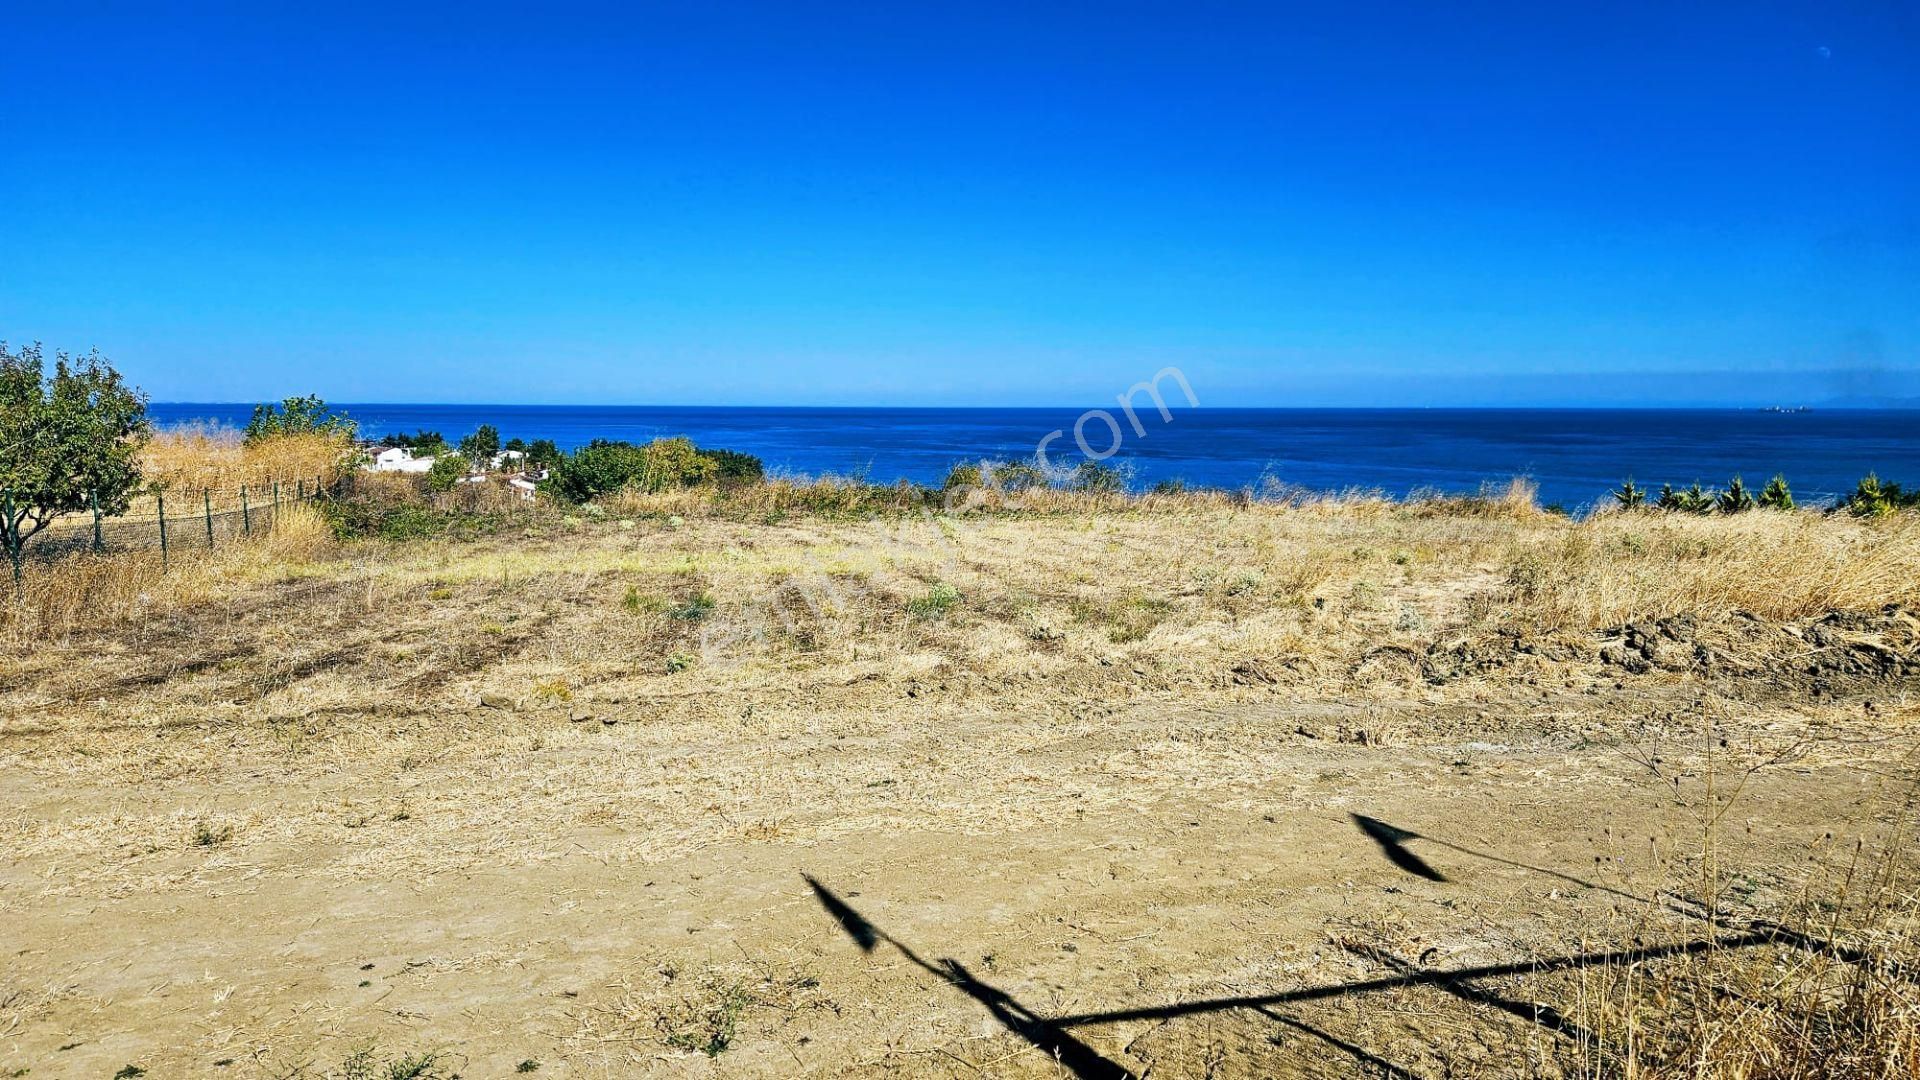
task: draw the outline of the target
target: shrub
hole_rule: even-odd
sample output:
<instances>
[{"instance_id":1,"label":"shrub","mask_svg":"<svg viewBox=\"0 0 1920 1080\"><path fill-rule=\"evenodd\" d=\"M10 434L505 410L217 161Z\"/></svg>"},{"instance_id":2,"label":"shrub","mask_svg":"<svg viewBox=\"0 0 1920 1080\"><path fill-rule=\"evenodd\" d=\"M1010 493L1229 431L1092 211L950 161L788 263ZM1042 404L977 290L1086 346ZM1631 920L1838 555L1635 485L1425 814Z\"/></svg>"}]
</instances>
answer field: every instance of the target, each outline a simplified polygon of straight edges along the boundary
<instances>
[{"instance_id":1,"label":"shrub","mask_svg":"<svg viewBox=\"0 0 1920 1080\"><path fill-rule=\"evenodd\" d=\"M426 483L429 489L436 492L448 492L469 474L469 461L460 453L445 453L434 458L433 463L426 475Z\"/></svg>"},{"instance_id":2,"label":"shrub","mask_svg":"<svg viewBox=\"0 0 1920 1080\"><path fill-rule=\"evenodd\" d=\"M1048 479L1045 473L1036 463L1029 461L991 463L985 466L985 473L989 483L1000 490L1008 492L1020 492L1048 486Z\"/></svg>"},{"instance_id":3,"label":"shrub","mask_svg":"<svg viewBox=\"0 0 1920 1080\"><path fill-rule=\"evenodd\" d=\"M761 461L750 455L724 450L701 450L684 437L655 440L643 446L621 441L596 440L554 464L550 483L561 496L575 502L584 502L625 489L651 493L715 482L731 486L759 480L765 473Z\"/></svg>"},{"instance_id":4,"label":"shrub","mask_svg":"<svg viewBox=\"0 0 1920 1080\"><path fill-rule=\"evenodd\" d=\"M1677 491L1669 483L1663 485L1655 506L1664 510L1702 514L1710 513L1714 509L1717 499L1716 494L1705 490L1696 482L1686 489Z\"/></svg>"},{"instance_id":5,"label":"shrub","mask_svg":"<svg viewBox=\"0 0 1920 1080\"><path fill-rule=\"evenodd\" d=\"M942 482L941 491L948 492L965 488L981 488L985 479L980 464L962 463L951 468Z\"/></svg>"},{"instance_id":6,"label":"shrub","mask_svg":"<svg viewBox=\"0 0 1920 1080\"><path fill-rule=\"evenodd\" d=\"M1621 488L1612 493L1613 497L1618 505L1626 509L1638 509L1644 506L1646 499L1646 491L1636 486L1633 480L1630 476L1624 482Z\"/></svg>"},{"instance_id":7,"label":"shrub","mask_svg":"<svg viewBox=\"0 0 1920 1080\"><path fill-rule=\"evenodd\" d=\"M1118 468L1098 462L1087 461L1076 466L1069 477L1068 485L1071 490L1094 493L1117 493L1125 490L1125 478Z\"/></svg>"},{"instance_id":8,"label":"shrub","mask_svg":"<svg viewBox=\"0 0 1920 1080\"><path fill-rule=\"evenodd\" d=\"M1880 480L1876 473L1871 472L1858 483L1854 492L1848 496L1845 505L1856 516L1871 517L1886 516L1900 509L1920 506L1920 492L1908 493L1903 491L1901 485Z\"/></svg>"},{"instance_id":9,"label":"shrub","mask_svg":"<svg viewBox=\"0 0 1920 1080\"><path fill-rule=\"evenodd\" d=\"M1742 478L1737 475L1732 478L1726 491L1718 495L1715 501L1718 509L1725 514L1741 513L1753 509L1756 504L1751 494L1746 490Z\"/></svg>"},{"instance_id":10,"label":"shrub","mask_svg":"<svg viewBox=\"0 0 1920 1080\"><path fill-rule=\"evenodd\" d=\"M1780 510L1792 510L1795 506L1794 498L1783 475L1777 473L1763 489L1758 499L1758 504L1761 508Z\"/></svg>"},{"instance_id":11,"label":"shrub","mask_svg":"<svg viewBox=\"0 0 1920 1080\"><path fill-rule=\"evenodd\" d=\"M764 478L764 465L759 457L735 451L722 449L701 449L696 452L712 465L711 476L714 481L724 486L733 486L758 482Z\"/></svg>"}]
</instances>

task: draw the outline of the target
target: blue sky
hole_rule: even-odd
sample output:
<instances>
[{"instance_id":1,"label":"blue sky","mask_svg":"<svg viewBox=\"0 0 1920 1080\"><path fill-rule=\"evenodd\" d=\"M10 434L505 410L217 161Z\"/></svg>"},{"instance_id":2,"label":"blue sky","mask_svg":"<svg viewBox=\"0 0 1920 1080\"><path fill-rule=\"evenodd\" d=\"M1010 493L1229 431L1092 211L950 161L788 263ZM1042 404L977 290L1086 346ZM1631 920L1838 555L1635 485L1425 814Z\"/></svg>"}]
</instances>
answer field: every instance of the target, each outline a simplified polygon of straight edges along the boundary
<instances>
[{"instance_id":1,"label":"blue sky","mask_svg":"<svg viewBox=\"0 0 1920 1080\"><path fill-rule=\"evenodd\" d=\"M105 352L158 400L250 400L310 391L348 401L1033 405L1102 401L1165 364L1181 366L1205 405L1480 404L1738 404L1920 396L1920 9L1912 4L1556 4L1226 5L1194 3L1060 5L323 5L304 15L249 6L16 5L2 17L7 76L0 83L0 338Z\"/></svg>"}]
</instances>

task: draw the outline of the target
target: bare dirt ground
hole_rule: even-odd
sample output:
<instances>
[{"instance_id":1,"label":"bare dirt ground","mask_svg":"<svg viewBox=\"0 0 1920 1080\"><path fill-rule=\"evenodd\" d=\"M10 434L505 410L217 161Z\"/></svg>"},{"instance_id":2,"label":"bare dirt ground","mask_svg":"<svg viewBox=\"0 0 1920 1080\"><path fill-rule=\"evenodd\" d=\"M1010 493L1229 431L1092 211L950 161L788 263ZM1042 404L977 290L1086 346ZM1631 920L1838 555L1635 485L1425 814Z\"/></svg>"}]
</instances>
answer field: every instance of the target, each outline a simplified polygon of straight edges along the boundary
<instances>
[{"instance_id":1,"label":"bare dirt ground","mask_svg":"<svg viewBox=\"0 0 1920 1080\"><path fill-rule=\"evenodd\" d=\"M1213 516L1079 515L947 525L695 519L566 522L508 538L322 550L285 566L236 568L217 587L84 634L13 648L0 667L0 1076L154 1076L1308 1076L1609 1075L1603 979L1703 947L1761 952L1806 944L1771 921L1831 898L1911 818L1918 624L1902 611L1758 616L1696 599L1640 620L1512 620L1517 590L1552 590L1568 570L1566 525L1499 519L1221 512ZM1697 551L1695 525L1624 527L1620 560Z\"/></svg>"}]
</instances>

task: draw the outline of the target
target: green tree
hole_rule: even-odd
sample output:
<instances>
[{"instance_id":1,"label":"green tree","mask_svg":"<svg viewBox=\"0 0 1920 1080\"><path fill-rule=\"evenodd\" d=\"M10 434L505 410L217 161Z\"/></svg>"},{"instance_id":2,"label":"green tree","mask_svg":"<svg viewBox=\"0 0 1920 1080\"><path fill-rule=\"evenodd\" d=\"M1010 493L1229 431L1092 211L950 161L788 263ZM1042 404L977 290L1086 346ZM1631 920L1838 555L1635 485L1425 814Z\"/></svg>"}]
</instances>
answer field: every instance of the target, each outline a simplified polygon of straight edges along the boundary
<instances>
[{"instance_id":1,"label":"green tree","mask_svg":"<svg viewBox=\"0 0 1920 1080\"><path fill-rule=\"evenodd\" d=\"M1638 509L1644 506L1646 499L1646 491L1638 487L1630 477L1624 481L1621 488L1611 493L1616 501L1624 509Z\"/></svg>"},{"instance_id":2,"label":"green tree","mask_svg":"<svg viewBox=\"0 0 1920 1080\"><path fill-rule=\"evenodd\" d=\"M36 343L13 353L0 341L0 488L11 498L11 512L0 516L0 544L9 555L17 555L25 543L60 515L86 510L95 499L102 514L124 513L140 481L139 455L150 433L145 396L125 383L119 373L96 350L77 358L58 351L51 376L46 372L41 347Z\"/></svg>"},{"instance_id":3,"label":"green tree","mask_svg":"<svg viewBox=\"0 0 1920 1080\"><path fill-rule=\"evenodd\" d=\"M357 433L357 423L343 413L335 413L318 395L285 398L279 406L268 404L257 405L244 433L245 441L250 443L281 436L312 434L338 435L351 440Z\"/></svg>"},{"instance_id":4,"label":"green tree","mask_svg":"<svg viewBox=\"0 0 1920 1080\"><path fill-rule=\"evenodd\" d=\"M399 434L387 436L385 440L389 445L407 448L413 451L416 457L436 457L441 454L448 452L451 448L440 432L421 429L411 435Z\"/></svg>"},{"instance_id":5,"label":"green tree","mask_svg":"<svg viewBox=\"0 0 1920 1080\"><path fill-rule=\"evenodd\" d=\"M429 489L438 492L448 492L468 474L470 467L467 459L459 453L444 453L435 457L432 465L426 475L426 483Z\"/></svg>"},{"instance_id":6,"label":"green tree","mask_svg":"<svg viewBox=\"0 0 1920 1080\"><path fill-rule=\"evenodd\" d=\"M459 447L459 453L477 468L488 468L501 448L499 431L494 425L482 423L473 434L461 440Z\"/></svg>"},{"instance_id":7,"label":"green tree","mask_svg":"<svg viewBox=\"0 0 1920 1080\"><path fill-rule=\"evenodd\" d=\"M552 439L536 439L529 443L526 449L527 459L527 468L531 471L552 467L564 457Z\"/></svg>"}]
</instances>

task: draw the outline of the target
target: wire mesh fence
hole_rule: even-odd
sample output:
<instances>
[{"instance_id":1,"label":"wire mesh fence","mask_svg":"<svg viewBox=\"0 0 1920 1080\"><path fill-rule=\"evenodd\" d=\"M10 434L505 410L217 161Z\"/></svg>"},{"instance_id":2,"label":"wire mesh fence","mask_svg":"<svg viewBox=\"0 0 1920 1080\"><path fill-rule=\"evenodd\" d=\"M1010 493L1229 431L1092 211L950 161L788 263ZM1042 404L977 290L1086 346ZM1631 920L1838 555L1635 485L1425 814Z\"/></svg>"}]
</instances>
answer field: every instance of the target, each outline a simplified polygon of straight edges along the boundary
<instances>
[{"instance_id":1,"label":"wire mesh fence","mask_svg":"<svg viewBox=\"0 0 1920 1080\"><path fill-rule=\"evenodd\" d=\"M90 496L89 509L60 517L32 536L16 535L13 528L15 497L11 492L0 492L0 506L6 510L0 521L0 547L5 549L16 583L36 565L77 554L158 550L165 562L270 532L279 513L289 506L309 503L338 494L320 476L226 491L162 491L136 501L124 514L104 515Z\"/></svg>"}]
</instances>

